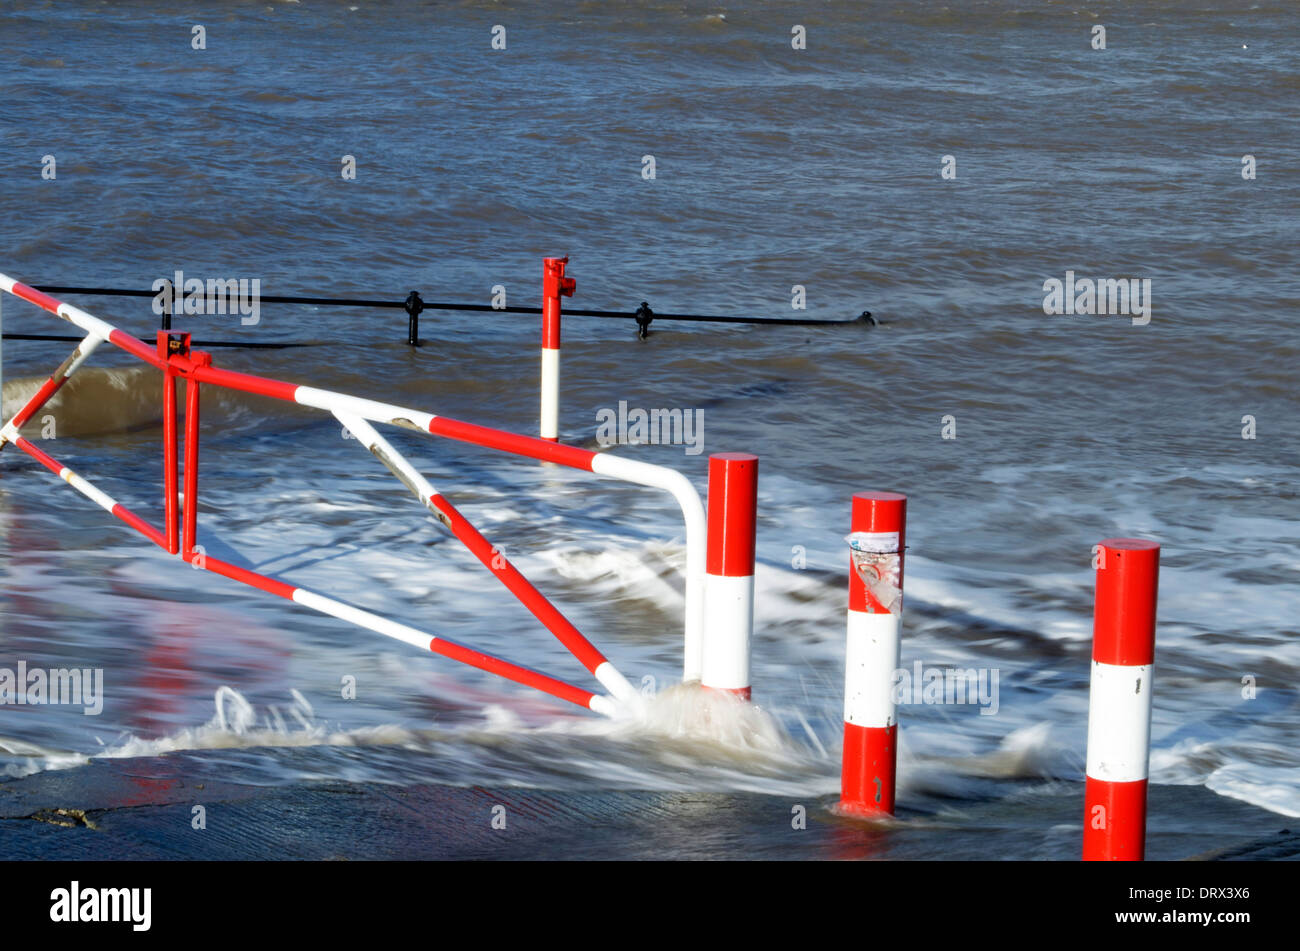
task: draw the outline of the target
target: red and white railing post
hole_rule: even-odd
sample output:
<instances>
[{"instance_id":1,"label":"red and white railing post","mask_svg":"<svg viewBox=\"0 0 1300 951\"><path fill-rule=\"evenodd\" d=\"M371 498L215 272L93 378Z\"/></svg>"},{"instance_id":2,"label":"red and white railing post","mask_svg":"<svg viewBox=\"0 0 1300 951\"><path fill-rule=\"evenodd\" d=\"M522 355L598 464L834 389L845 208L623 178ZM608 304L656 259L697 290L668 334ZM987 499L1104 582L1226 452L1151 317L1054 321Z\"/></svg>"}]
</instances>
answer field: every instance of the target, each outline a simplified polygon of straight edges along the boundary
<instances>
[{"instance_id":1,"label":"red and white railing post","mask_svg":"<svg viewBox=\"0 0 1300 951\"><path fill-rule=\"evenodd\" d=\"M893 815L895 806L895 776L897 757L897 723L894 699L894 675L899 666L902 599L902 565L905 535L906 495L887 492L860 492L853 495L851 515L849 598L847 623L844 731L840 811L859 816Z\"/></svg>"},{"instance_id":2,"label":"red and white railing post","mask_svg":"<svg viewBox=\"0 0 1300 951\"><path fill-rule=\"evenodd\" d=\"M1104 540L1098 547L1087 746L1083 860L1142 860L1144 856L1148 768L1157 593L1160 544L1140 539L1117 538Z\"/></svg>"},{"instance_id":3,"label":"red and white railing post","mask_svg":"<svg viewBox=\"0 0 1300 951\"><path fill-rule=\"evenodd\" d=\"M575 279L565 277L566 258L545 258L543 286L543 325L541 359L540 437L550 441L558 441L558 424L561 322L561 296L573 296L576 286Z\"/></svg>"},{"instance_id":4,"label":"red and white railing post","mask_svg":"<svg viewBox=\"0 0 1300 951\"><path fill-rule=\"evenodd\" d=\"M717 453L709 457L704 639L700 649L699 679L704 687L730 692L747 700L751 698L750 669L750 644L753 630L754 578L756 558L756 510L758 457L748 453ZM685 680L693 680L690 657L697 646L687 641Z\"/></svg>"}]
</instances>

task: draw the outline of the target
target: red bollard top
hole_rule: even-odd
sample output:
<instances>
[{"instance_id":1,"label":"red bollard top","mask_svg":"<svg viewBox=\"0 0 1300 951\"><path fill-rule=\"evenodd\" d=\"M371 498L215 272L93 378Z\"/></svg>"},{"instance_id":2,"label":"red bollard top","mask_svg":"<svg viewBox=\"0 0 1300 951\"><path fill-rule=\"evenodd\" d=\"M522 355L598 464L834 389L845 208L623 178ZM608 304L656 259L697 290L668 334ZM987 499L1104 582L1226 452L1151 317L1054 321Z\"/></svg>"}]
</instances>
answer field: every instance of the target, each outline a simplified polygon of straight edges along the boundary
<instances>
[{"instance_id":1,"label":"red bollard top","mask_svg":"<svg viewBox=\"0 0 1300 951\"><path fill-rule=\"evenodd\" d=\"M557 298L561 296L572 296L576 288L576 282L573 278L565 277L565 270L568 260L567 256L560 258L544 258L544 271L543 294L544 298Z\"/></svg>"},{"instance_id":2,"label":"red bollard top","mask_svg":"<svg viewBox=\"0 0 1300 951\"><path fill-rule=\"evenodd\" d=\"M899 493L874 491L865 491L854 494L852 502L851 531L880 532L904 532L907 496Z\"/></svg>"},{"instance_id":3,"label":"red bollard top","mask_svg":"<svg viewBox=\"0 0 1300 951\"><path fill-rule=\"evenodd\" d=\"M1112 538L1099 543L1097 564L1094 625L1093 660L1105 664L1124 666L1150 665L1154 658L1155 626L1160 545L1152 541L1128 538Z\"/></svg>"},{"instance_id":4,"label":"red bollard top","mask_svg":"<svg viewBox=\"0 0 1300 951\"><path fill-rule=\"evenodd\" d=\"M561 315L560 300L561 296L572 296L576 287L575 279L563 276L568 259L566 255L562 258L544 258L542 345L544 349L558 350L560 346L561 329Z\"/></svg>"},{"instance_id":5,"label":"red bollard top","mask_svg":"<svg viewBox=\"0 0 1300 951\"><path fill-rule=\"evenodd\" d=\"M191 334L187 332L158 330L156 338L157 352L160 358L167 361L174 355L186 356L190 353Z\"/></svg>"},{"instance_id":6,"label":"red bollard top","mask_svg":"<svg viewBox=\"0 0 1300 951\"><path fill-rule=\"evenodd\" d=\"M755 527L758 465L759 460L756 455L740 452L724 452L710 455L707 521L706 572L716 576L747 577L755 574Z\"/></svg>"}]
</instances>

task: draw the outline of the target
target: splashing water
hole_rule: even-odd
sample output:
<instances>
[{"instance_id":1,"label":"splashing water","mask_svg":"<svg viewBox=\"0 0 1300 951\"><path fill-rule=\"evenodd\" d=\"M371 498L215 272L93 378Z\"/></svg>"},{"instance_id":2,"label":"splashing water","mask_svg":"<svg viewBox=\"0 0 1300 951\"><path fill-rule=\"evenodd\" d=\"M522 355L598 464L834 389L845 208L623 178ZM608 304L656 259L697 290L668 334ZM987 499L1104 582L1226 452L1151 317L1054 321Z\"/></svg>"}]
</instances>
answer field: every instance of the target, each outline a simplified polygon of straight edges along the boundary
<instances>
[{"instance_id":1,"label":"splashing water","mask_svg":"<svg viewBox=\"0 0 1300 951\"><path fill-rule=\"evenodd\" d=\"M777 720L761 707L726 692L702 689L696 684L677 684L651 697L633 728L638 732L655 736L689 740L716 747L727 754L743 756L747 754L774 755L790 750L789 739Z\"/></svg>"},{"instance_id":2,"label":"splashing water","mask_svg":"<svg viewBox=\"0 0 1300 951\"><path fill-rule=\"evenodd\" d=\"M408 742L415 736L412 732L396 726L369 727L353 730L333 730L317 720L310 702L296 689L289 690L294 702L287 708L288 715L297 725L290 728L278 706L270 705L259 721L256 709L242 694L228 686L221 686L214 695L215 712L211 720L198 727L182 729L170 735L153 739L132 737L98 755L104 758L152 756L184 750L277 747L384 745Z\"/></svg>"}]
</instances>

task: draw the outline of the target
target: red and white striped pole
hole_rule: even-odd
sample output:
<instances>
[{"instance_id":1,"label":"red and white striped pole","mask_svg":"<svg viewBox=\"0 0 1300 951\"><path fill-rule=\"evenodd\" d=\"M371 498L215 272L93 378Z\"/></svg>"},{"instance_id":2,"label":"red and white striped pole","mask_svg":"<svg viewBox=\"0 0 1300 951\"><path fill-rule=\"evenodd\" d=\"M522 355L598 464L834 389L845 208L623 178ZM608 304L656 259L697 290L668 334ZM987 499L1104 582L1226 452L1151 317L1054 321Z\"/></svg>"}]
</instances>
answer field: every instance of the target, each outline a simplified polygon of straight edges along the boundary
<instances>
[{"instance_id":1,"label":"red and white striped pole","mask_svg":"<svg viewBox=\"0 0 1300 951\"><path fill-rule=\"evenodd\" d=\"M905 537L906 495L887 492L860 492L853 495L851 517L851 556L847 626L843 756L840 811L859 816L893 815L895 806L895 776L897 756L897 723L893 692L895 671L899 668L902 597L902 565ZM864 571L872 584L864 581Z\"/></svg>"},{"instance_id":2,"label":"red and white striped pole","mask_svg":"<svg viewBox=\"0 0 1300 951\"><path fill-rule=\"evenodd\" d=\"M1083 860L1142 860L1144 856L1148 767L1157 592L1160 545L1141 539L1117 538L1104 540L1097 548L1094 630L1089 707L1083 848Z\"/></svg>"},{"instance_id":3,"label":"red and white striped pole","mask_svg":"<svg viewBox=\"0 0 1300 951\"><path fill-rule=\"evenodd\" d=\"M561 296L573 296L576 285L575 279L565 277L566 258L544 258L543 321L541 365L540 437L550 441L558 441L559 369L561 329Z\"/></svg>"},{"instance_id":4,"label":"red and white striped pole","mask_svg":"<svg viewBox=\"0 0 1300 951\"><path fill-rule=\"evenodd\" d=\"M707 539L704 629L699 679L704 687L730 692L747 700L751 698L750 669L750 643L752 638L756 552L756 509L758 456L747 453L729 452L710 455L707 504ZM686 644L689 671L692 644Z\"/></svg>"}]
</instances>

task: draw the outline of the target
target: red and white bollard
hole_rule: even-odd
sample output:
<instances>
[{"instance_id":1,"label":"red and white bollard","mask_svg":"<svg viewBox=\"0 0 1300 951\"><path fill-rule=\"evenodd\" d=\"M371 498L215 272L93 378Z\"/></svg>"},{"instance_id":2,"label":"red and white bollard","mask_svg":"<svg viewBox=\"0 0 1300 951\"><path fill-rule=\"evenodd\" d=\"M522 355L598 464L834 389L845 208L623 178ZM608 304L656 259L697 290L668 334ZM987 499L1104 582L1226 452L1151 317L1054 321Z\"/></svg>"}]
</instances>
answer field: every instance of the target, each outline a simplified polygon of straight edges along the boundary
<instances>
[{"instance_id":1,"label":"red and white bollard","mask_svg":"<svg viewBox=\"0 0 1300 951\"><path fill-rule=\"evenodd\" d=\"M1107 539L1098 546L1093 644L1087 746L1083 860L1143 860L1144 854L1154 645L1160 544L1140 539Z\"/></svg>"},{"instance_id":2,"label":"red and white bollard","mask_svg":"<svg viewBox=\"0 0 1300 951\"><path fill-rule=\"evenodd\" d=\"M853 495L851 518L851 554L847 627L843 755L840 810L853 816L893 815L895 806L895 776L897 756L897 723L893 692L895 672L899 669L902 598L902 565L905 540L906 495L887 492L863 492Z\"/></svg>"},{"instance_id":3,"label":"red and white bollard","mask_svg":"<svg viewBox=\"0 0 1300 951\"><path fill-rule=\"evenodd\" d=\"M576 285L575 279L564 277L568 257L560 258L544 258L542 347L541 354L541 384L540 437L552 441L558 441L559 372L561 329L561 296L573 296Z\"/></svg>"},{"instance_id":4,"label":"red and white bollard","mask_svg":"<svg viewBox=\"0 0 1300 951\"><path fill-rule=\"evenodd\" d=\"M707 538L704 641L702 648L701 683L706 687L730 692L748 700L751 696L750 671L750 644L753 626L754 580L756 557L756 508L758 457L747 453L720 453L710 455L707 506Z\"/></svg>"}]
</instances>

